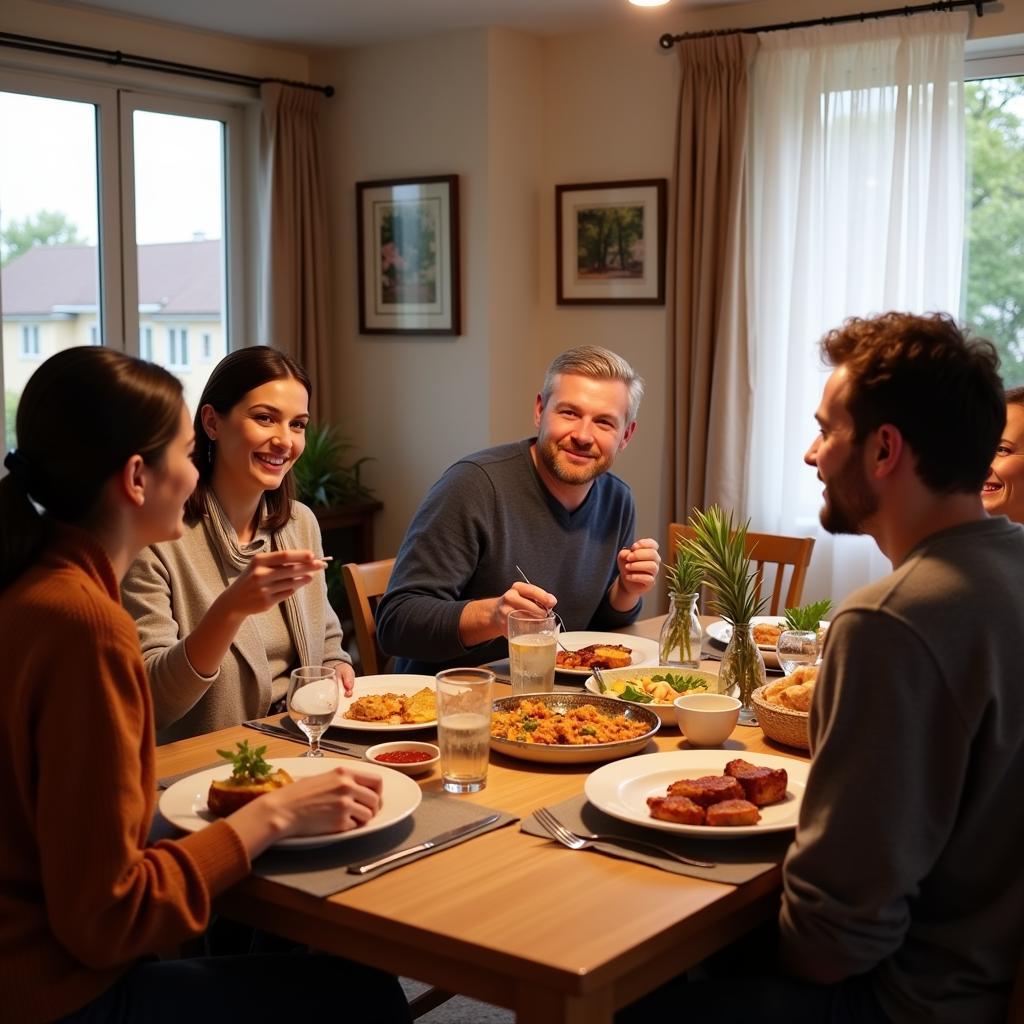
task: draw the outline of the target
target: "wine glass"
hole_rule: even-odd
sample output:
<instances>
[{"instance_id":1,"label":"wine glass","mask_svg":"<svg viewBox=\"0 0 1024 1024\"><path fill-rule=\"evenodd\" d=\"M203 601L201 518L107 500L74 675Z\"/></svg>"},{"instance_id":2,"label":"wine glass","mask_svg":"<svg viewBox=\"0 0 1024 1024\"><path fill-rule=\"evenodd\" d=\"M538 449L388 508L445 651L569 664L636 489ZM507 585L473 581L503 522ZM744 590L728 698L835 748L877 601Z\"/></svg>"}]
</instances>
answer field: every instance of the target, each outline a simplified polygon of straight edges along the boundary
<instances>
[{"instance_id":1,"label":"wine glass","mask_svg":"<svg viewBox=\"0 0 1024 1024\"><path fill-rule=\"evenodd\" d=\"M819 652L817 631L791 630L785 630L780 635L776 645L776 651L780 666L786 675L790 675L802 666L813 665L817 662Z\"/></svg>"},{"instance_id":2,"label":"wine glass","mask_svg":"<svg viewBox=\"0 0 1024 1024\"><path fill-rule=\"evenodd\" d=\"M319 742L323 733L331 723L338 708L339 698L339 680L333 667L305 666L292 670L287 698L287 705L292 718L309 739L310 747L304 757L323 757Z\"/></svg>"}]
</instances>

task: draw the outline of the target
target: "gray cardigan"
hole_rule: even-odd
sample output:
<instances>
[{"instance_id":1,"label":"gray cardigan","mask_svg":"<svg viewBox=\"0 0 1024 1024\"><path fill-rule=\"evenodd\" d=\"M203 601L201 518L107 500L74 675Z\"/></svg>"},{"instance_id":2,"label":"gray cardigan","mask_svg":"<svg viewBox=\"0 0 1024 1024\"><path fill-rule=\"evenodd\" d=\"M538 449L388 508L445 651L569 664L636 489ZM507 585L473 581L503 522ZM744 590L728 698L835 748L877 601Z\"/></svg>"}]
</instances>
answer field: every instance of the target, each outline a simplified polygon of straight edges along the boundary
<instances>
[{"instance_id":1,"label":"gray cardigan","mask_svg":"<svg viewBox=\"0 0 1024 1024\"><path fill-rule=\"evenodd\" d=\"M229 580L209 533L201 521L187 526L181 539L157 544L143 550L121 583L124 606L135 619L154 700L158 743L168 742L235 725L269 712L272 682L263 641L252 616L244 621L216 675L201 677L189 663L183 642L226 586ZM322 573L284 605L285 619L301 664L327 665L350 660L342 648L341 624L327 601L326 582ZM305 505L293 503L291 520L274 535L274 549L310 549L322 555L320 531L314 515Z\"/></svg>"}]
</instances>

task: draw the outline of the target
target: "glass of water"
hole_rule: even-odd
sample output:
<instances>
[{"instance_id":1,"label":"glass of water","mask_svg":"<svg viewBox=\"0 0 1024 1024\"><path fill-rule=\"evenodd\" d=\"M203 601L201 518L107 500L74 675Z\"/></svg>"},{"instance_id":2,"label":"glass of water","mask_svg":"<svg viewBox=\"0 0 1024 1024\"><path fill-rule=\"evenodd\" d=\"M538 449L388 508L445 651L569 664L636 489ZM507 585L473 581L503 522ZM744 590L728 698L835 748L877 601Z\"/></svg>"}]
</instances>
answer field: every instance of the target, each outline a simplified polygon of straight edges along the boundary
<instances>
[{"instance_id":1,"label":"glass of water","mask_svg":"<svg viewBox=\"0 0 1024 1024\"><path fill-rule=\"evenodd\" d=\"M813 665L817 662L819 651L817 631L785 630L780 635L776 645L776 651L780 666L786 675L791 675L798 667Z\"/></svg>"},{"instance_id":2,"label":"glass of water","mask_svg":"<svg viewBox=\"0 0 1024 1024\"><path fill-rule=\"evenodd\" d=\"M557 650L556 645L557 623L554 613L545 616L523 611L512 611L508 617L508 630L510 665L510 676L513 694L553 692Z\"/></svg>"},{"instance_id":3,"label":"glass of water","mask_svg":"<svg viewBox=\"0 0 1024 1024\"><path fill-rule=\"evenodd\" d=\"M436 677L437 715L442 787L446 792L459 793L476 792L483 789L486 783L490 741L491 709L491 690L495 675L487 669L455 668L442 671Z\"/></svg>"},{"instance_id":4,"label":"glass of water","mask_svg":"<svg viewBox=\"0 0 1024 1024\"><path fill-rule=\"evenodd\" d=\"M305 666L292 670L287 698L288 709L293 719L309 740L310 748L304 756L309 757L323 757L319 743L323 733L331 723L337 711L339 702L339 680L333 667L317 666Z\"/></svg>"}]
</instances>

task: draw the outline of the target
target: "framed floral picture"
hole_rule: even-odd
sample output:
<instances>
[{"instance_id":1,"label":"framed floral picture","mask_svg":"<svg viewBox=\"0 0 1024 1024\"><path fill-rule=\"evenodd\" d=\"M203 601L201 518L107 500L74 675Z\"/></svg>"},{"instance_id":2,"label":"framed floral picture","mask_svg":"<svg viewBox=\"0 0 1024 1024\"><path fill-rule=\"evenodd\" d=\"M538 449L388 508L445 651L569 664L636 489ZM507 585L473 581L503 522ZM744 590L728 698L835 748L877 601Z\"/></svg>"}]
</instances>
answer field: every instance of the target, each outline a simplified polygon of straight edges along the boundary
<instances>
[{"instance_id":1,"label":"framed floral picture","mask_svg":"<svg viewBox=\"0 0 1024 1024\"><path fill-rule=\"evenodd\" d=\"M556 185L556 247L557 303L563 305L634 304L663 305L665 300L665 261L666 179Z\"/></svg>"},{"instance_id":2,"label":"framed floral picture","mask_svg":"<svg viewBox=\"0 0 1024 1024\"><path fill-rule=\"evenodd\" d=\"M459 335L460 325L458 179L456 175L357 182L357 214L359 309L359 332L367 334Z\"/></svg>"}]
</instances>

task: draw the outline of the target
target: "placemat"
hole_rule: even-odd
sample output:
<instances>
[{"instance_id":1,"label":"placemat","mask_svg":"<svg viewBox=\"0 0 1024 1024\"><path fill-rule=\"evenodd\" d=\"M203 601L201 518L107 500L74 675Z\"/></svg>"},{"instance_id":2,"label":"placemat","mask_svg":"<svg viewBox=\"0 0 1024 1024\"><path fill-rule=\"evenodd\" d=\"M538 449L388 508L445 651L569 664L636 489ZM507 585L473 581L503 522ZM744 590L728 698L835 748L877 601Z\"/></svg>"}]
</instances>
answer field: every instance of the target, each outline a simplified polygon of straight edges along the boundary
<instances>
[{"instance_id":1,"label":"placemat","mask_svg":"<svg viewBox=\"0 0 1024 1024\"><path fill-rule=\"evenodd\" d=\"M215 762L172 775L162 777L157 780L157 791L160 792L167 789L176 782L191 775L223 765L228 764L222 758Z\"/></svg>"},{"instance_id":2,"label":"placemat","mask_svg":"<svg viewBox=\"0 0 1024 1024\"><path fill-rule=\"evenodd\" d=\"M599 842L590 848L620 858L647 864L674 873L726 884L736 885L749 881L780 864L793 837L793 831L773 833L760 837L717 840L701 840L664 831L634 826L608 815L591 805L582 794L548 808L552 814L572 832L619 835L653 842L681 855L714 863L714 868L702 868L685 865L651 851L644 851L630 846ZM531 815L521 821L520 830L534 836L550 838L550 834ZM582 856L588 851L578 851Z\"/></svg>"},{"instance_id":3,"label":"placemat","mask_svg":"<svg viewBox=\"0 0 1024 1024\"><path fill-rule=\"evenodd\" d=\"M451 796L424 793L421 804L412 816L382 831L313 849L269 850L253 862L253 874L315 896L323 897L344 891L387 872L404 867L426 856L470 840L519 820L516 816L477 804L468 803ZM449 829L483 819L494 813L501 815L496 822L428 851L421 852L363 875L350 874L347 870L349 864L361 863L428 840Z\"/></svg>"},{"instance_id":4,"label":"placemat","mask_svg":"<svg viewBox=\"0 0 1024 1024\"><path fill-rule=\"evenodd\" d=\"M362 760L367 749L381 743L405 740L437 743L437 726L414 730L381 729L372 731L347 729L332 725L325 733L321 740L321 746L326 751ZM292 741L308 750L308 739L287 714L267 724L283 729L284 734L271 737ZM271 736L255 727L261 723L245 722L244 725L262 735ZM335 744L342 744L347 750L335 749Z\"/></svg>"}]
</instances>

